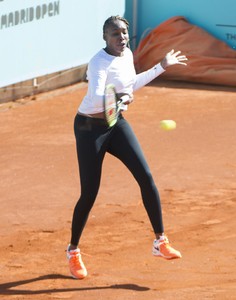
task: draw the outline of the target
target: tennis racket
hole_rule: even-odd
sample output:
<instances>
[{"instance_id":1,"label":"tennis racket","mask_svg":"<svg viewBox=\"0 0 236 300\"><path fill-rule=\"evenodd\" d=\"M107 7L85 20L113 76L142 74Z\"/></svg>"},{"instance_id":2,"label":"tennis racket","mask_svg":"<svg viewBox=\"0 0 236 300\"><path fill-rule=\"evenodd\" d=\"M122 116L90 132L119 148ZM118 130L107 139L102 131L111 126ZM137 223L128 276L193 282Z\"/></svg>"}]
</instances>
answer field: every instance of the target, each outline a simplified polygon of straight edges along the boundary
<instances>
[{"instance_id":1,"label":"tennis racket","mask_svg":"<svg viewBox=\"0 0 236 300\"><path fill-rule=\"evenodd\" d=\"M127 95L121 99L118 99L115 88L116 87L112 84L108 84L105 89L104 96L104 112L106 121L109 127L111 127L115 125L118 119L119 114L121 109L122 109L122 104L129 99L129 96Z\"/></svg>"}]
</instances>

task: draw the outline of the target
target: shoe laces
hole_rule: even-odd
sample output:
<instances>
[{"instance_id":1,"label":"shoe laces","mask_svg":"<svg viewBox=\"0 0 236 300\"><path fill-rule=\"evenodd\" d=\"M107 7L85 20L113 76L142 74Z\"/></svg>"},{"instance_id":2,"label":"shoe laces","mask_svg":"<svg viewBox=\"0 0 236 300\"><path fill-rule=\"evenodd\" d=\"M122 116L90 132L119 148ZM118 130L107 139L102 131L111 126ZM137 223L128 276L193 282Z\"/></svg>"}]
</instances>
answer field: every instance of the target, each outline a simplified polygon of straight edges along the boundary
<instances>
[{"instance_id":1,"label":"shoe laces","mask_svg":"<svg viewBox=\"0 0 236 300\"><path fill-rule=\"evenodd\" d=\"M80 259L81 257L79 253L77 254L75 254L70 256L70 260L74 263L80 263Z\"/></svg>"},{"instance_id":2,"label":"shoe laces","mask_svg":"<svg viewBox=\"0 0 236 300\"><path fill-rule=\"evenodd\" d=\"M164 238L163 239L159 239L159 245L163 245L163 244L167 247L171 247L171 246L167 237L168 236L164 236Z\"/></svg>"},{"instance_id":3,"label":"shoe laces","mask_svg":"<svg viewBox=\"0 0 236 300\"><path fill-rule=\"evenodd\" d=\"M70 254L69 258L71 265L72 265L78 268L79 266L79 268L83 268L83 264L82 260L81 255L78 251L77 253L74 253Z\"/></svg>"}]
</instances>

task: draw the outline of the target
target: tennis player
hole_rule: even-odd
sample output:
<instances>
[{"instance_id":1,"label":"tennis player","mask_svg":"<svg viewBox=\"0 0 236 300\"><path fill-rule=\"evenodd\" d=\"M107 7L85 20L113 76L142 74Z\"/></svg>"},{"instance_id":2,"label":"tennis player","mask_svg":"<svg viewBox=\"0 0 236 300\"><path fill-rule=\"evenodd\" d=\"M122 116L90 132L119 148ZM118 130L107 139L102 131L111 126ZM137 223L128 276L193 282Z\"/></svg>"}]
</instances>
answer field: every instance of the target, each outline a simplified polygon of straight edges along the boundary
<instances>
[{"instance_id":1,"label":"tennis player","mask_svg":"<svg viewBox=\"0 0 236 300\"><path fill-rule=\"evenodd\" d=\"M121 113L116 124L112 127L108 127L104 117L104 108L103 101L105 88L107 84L114 84L119 98L125 95L129 96L123 107L124 111L133 100L133 91L143 87L165 71L169 66L178 64L185 65L187 59L185 55L180 55L180 51L175 52L173 50L166 54L162 61L147 71L136 75L133 60L133 55L131 51L127 46L129 41L129 37L128 30L129 24L127 20L119 16L112 16L106 20L103 26L103 38L106 43L105 48L100 50L89 62L87 71L88 85L87 93L82 101L75 118L74 124L80 176L81 190L81 195L74 209L72 221L71 239L67 249L67 257L69 261L69 266L71 274L74 278L81 279L87 277L87 270L82 260L79 245L80 239L91 209L95 201L100 186L101 172L104 157L107 152L116 157L129 169L140 187L142 199L155 235L155 239L153 243L152 250L153 255L167 259L181 258L181 253L173 248L170 244L164 232L161 204L158 191L145 158L138 141L132 129Z\"/></svg>"}]
</instances>

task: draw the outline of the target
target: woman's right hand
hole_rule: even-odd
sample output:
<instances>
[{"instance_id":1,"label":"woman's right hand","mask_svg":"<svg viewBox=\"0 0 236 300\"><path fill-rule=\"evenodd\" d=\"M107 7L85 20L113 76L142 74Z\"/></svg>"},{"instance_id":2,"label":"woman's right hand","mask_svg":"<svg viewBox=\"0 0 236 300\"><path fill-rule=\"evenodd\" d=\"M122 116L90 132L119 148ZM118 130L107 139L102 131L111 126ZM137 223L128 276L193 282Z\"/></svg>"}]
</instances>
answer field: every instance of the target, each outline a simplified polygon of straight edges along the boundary
<instances>
[{"instance_id":1,"label":"woman's right hand","mask_svg":"<svg viewBox=\"0 0 236 300\"><path fill-rule=\"evenodd\" d=\"M117 95L118 99L119 99L121 100L123 104L128 105L132 103L134 99L133 94L129 95L129 94L122 93L118 93Z\"/></svg>"}]
</instances>

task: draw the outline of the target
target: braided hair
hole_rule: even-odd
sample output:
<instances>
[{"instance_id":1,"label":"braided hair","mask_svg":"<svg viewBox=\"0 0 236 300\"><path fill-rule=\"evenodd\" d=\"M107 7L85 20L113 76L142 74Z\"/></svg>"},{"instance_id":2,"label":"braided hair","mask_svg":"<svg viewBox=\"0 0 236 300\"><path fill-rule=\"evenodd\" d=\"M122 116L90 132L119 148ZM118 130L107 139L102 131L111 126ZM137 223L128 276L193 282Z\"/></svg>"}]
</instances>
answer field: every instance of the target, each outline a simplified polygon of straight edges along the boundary
<instances>
[{"instance_id":1,"label":"braided hair","mask_svg":"<svg viewBox=\"0 0 236 300\"><path fill-rule=\"evenodd\" d=\"M116 16L112 16L108 18L105 22L103 26L103 33L104 35L108 27L116 21L118 21L116 20L123 21L126 25L128 30L129 26L129 22L124 18L118 15Z\"/></svg>"}]
</instances>

